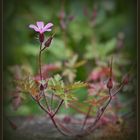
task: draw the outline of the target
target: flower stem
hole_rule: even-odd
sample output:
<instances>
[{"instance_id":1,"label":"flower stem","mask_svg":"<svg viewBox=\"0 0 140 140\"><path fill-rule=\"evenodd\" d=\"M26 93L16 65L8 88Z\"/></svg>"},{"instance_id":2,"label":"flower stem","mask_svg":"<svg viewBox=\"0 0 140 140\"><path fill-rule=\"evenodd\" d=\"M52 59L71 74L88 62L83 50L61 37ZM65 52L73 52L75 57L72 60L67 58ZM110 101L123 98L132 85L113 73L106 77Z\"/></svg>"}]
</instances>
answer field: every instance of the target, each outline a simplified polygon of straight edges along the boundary
<instances>
[{"instance_id":1,"label":"flower stem","mask_svg":"<svg viewBox=\"0 0 140 140\"><path fill-rule=\"evenodd\" d=\"M32 96L31 96L34 101L39 105L41 109L45 111L49 116L53 123L55 127L59 132L65 136L68 136L62 131L61 131L56 123L56 122L52 116L52 114L47 110L46 110L44 106Z\"/></svg>"},{"instance_id":2,"label":"flower stem","mask_svg":"<svg viewBox=\"0 0 140 140\"><path fill-rule=\"evenodd\" d=\"M42 44L43 43L40 43L40 47L39 56L39 68L40 78L41 82L43 79L41 67L41 56L42 50L41 52ZM44 90L44 88L42 91L44 99L45 99L45 101L47 108L49 111L50 113L50 108L45 95Z\"/></svg>"},{"instance_id":3,"label":"flower stem","mask_svg":"<svg viewBox=\"0 0 140 140\"><path fill-rule=\"evenodd\" d=\"M81 134L78 135L83 136L90 134L90 132L94 130L96 128L96 124L97 124L104 113L106 109L110 103L112 99L112 97L111 93L109 88L109 99L105 106L100 110L99 111L97 114L97 116L94 122Z\"/></svg>"},{"instance_id":4,"label":"flower stem","mask_svg":"<svg viewBox=\"0 0 140 140\"><path fill-rule=\"evenodd\" d=\"M51 111L53 110L53 101L54 93L51 94L51 99L50 103Z\"/></svg>"},{"instance_id":5,"label":"flower stem","mask_svg":"<svg viewBox=\"0 0 140 140\"><path fill-rule=\"evenodd\" d=\"M53 118L59 110L64 101L65 100L61 100L56 110L52 116Z\"/></svg>"},{"instance_id":6,"label":"flower stem","mask_svg":"<svg viewBox=\"0 0 140 140\"><path fill-rule=\"evenodd\" d=\"M40 80L42 80L42 76L41 67L41 51L39 51L39 70L40 76ZM41 48L41 47L40 46L40 48Z\"/></svg>"},{"instance_id":7,"label":"flower stem","mask_svg":"<svg viewBox=\"0 0 140 140\"><path fill-rule=\"evenodd\" d=\"M83 130L86 124L88 118L91 111L92 106L90 105L87 113L82 126L81 130Z\"/></svg>"}]
</instances>

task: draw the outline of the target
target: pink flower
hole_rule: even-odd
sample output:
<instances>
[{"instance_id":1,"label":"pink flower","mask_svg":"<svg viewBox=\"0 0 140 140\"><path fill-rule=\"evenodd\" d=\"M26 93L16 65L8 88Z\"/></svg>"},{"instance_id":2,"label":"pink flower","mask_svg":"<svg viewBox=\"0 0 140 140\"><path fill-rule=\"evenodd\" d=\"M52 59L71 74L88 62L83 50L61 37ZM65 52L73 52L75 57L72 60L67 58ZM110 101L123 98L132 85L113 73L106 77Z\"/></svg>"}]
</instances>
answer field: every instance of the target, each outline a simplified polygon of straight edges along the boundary
<instances>
[{"instance_id":1,"label":"pink flower","mask_svg":"<svg viewBox=\"0 0 140 140\"><path fill-rule=\"evenodd\" d=\"M31 24L29 25L29 28L34 29L36 32L39 32L40 34L43 34L44 32L46 32L46 31L51 31L51 28L53 25L52 23L49 23L44 26L44 22L41 21L36 22L36 25ZM36 26L37 25L37 26Z\"/></svg>"}]
</instances>

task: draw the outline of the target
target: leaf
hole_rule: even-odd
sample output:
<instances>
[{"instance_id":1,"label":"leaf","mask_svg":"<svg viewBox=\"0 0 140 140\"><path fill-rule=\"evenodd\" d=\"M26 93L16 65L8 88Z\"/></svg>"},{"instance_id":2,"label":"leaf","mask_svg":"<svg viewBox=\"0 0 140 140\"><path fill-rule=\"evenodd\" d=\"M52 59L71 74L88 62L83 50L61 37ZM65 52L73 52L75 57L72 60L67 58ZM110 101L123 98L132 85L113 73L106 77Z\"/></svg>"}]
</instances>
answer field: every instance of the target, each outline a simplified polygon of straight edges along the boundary
<instances>
[{"instance_id":1,"label":"leaf","mask_svg":"<svg viewBox=\"0 0 140 140\"><path fill-rule=\"evenodd\" d=\"M57 81L59 81L63 78L58 74L54 76L54 79Z\"/></svg>"},{"instance_id":2,"label":"leaf","mask_svg":"<svg viewBox=\"0 0 140 140\"><path fill-rule=\"evenodd\" d=\"M67 65L70 67L73 67L76 62L78 58L78 55L76 54L68 61Z\"/></svg>"},{"instance_id":3,"label":"leaf","mask_svg":"<svg viewBox=\"0 0 140 140\"><path fill-rule=\"evenodd\" d=\"M68 104L69 106L70 107L74 109L78 112L86 115L89 108L89 104L87 103L81 102L83 103L81 103L77 101L72 101ZM95 114L96 112L97 107L96 106L92 106L92 108L89 115L91 116Z\"/></svg>"},{"instance_id":4,"label":"leaf","mask_svg":"<svg viewBox=\"0 0 140 140\"><path fill-rule=\"evenodd\" d=\"M68 48L66 49L64 45L64 42L60 40L55 38L52 43L50 48L48 49L50 52L52 54L58 59L64 60L70 57L72 53L70 49ZM63 52L63 56L62 54Z\"/></svg>"},{"instance_id":5,"label":"leaf","mask_svg":"<svg viewBox=\"0 0 140 140\"><path fill-rule=\"evenodd\" d=\"M26 55L30 55L34 56L38 55L39 48L37 48L39 47L31 44L25 44L24 46L20 48L20 51L24 53ZM21 51L21 49L22 49L22 50Z\"/></svg>"},{"instance_id":6,"label":"leaf","mask_svg":"<svg viewBox=\"0 0 140 140\"><path fill-rule=\"evenodd\" d=\"M63 83L62 78L61 76L57 74L57 75L54 76L54 78L50 78L48 81L48 88L54 90L60 90L69 91L80 88L86 87L89 85L87 83L81 82L79 81L69 85L64 85L64 81Z\"/></svg>"},{"instance_id":7,"label":"leaf","mask_svg":"<svg viewBox=\"0 0 140 140\"><path fill-rule=\"evenodd\" d=\"M15 80L15 82L20 89L24 92L27 92L34 96L38 95L39 93L39 88L37 84L36 84L34 80L32 80L32 78L27 76L27 77L23 79Z\"/></svg>"},{"instance_id":8,"label":"leaf","mask_svg":"<svg viewBox=\"0 0 140 140\"><path fill-rule=\"evenodd\" d=\"M86 60L81 60L83 61L80 61L76 63L75 63L73 67L76 68L81 66L85 64L86 62Z\"/></svg>"},{"instance_id":9,"label":"leaf","mask_svg":"<svg viewBox=\"0 0 140 140\"><path fill-rule=\"evenodd\" d=\"M90 99L86 101L85 102L90 104L94 106L98 106L102 104L106 101L107 101L108 98L109 100L109 96L105 96L101 98L97 100L98 99Z\"/></svg>"},{"instance_id":10,"label":"leaf","mask_svg":"<svg viewBox=\"0 0 140 140\"><path fill-rule=\"evenodd\" d=\"M16 91L12 94L12 99L11 100L13 109L16 110L19 108L22 102L22 97L20 95L22 94L20 92Z\"/></svg>"},{"instance_id":11,"label":"leaf","mask_svg":"<svg viewBox=\"0 0 140 140\"><path fill-rule=\"evenodd\" d=\"M89 46L88 44L86 48L87 50L84 56L86 59L99 58L101 59L101 57L103 61L109 53L115 49L116 45L116 40L117 39L113 38L112 39L106 42L107 43L94 42L94 45L89 44Z\"/></svg>"},{"instance_id":12,"label":"leaf","mask_svg":"<svg viewBox=\"0 0 140 140\"><path fill-rule=\"evenodd\" d=\"M70 90L74 90L80 88L87 87L88 85L88 84L83 82L77 81L79 82L76 82L73 84L68 85L64 87L66 91L67 89L69 91Z\"/></svg>"},{"instance_id":13,"label":"leaf","mask_svg":"<svg viewBox=\"0 0 140 140\"><path fill-rule=\"evenodd\" d=\"M69 92L72 91L72 90L84 87L88 86L87 85L86 83L82 82L78 81L80 82L75 82L74 84L66 85L65 86L61 76L57 74L58 75L56 75L48 80L48 89L46 89L50 91L51 89L55 94L55 95L64 100L65 107L67 108L68 106L69 101L76 100L77 100L76 96L73 94Z\"/></svg>"}]
</instances>

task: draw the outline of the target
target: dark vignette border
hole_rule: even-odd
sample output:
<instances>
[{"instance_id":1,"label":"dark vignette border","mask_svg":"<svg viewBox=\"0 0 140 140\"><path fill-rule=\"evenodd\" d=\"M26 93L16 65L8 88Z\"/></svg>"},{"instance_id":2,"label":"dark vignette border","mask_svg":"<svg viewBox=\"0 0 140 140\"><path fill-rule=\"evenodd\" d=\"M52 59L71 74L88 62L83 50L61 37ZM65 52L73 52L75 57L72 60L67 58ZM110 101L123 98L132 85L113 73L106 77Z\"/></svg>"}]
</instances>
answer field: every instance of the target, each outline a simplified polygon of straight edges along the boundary
<instances>
[{"instance_id":1,"label":"dark vignette border","mask_svg":"<svg viewBox=\"0 0 140 140\"><path fill-rule=\"evenodd\" d=\"M1 56L0 67L1 65L0 74L0 87L1 91L0 98L0 104L1 102L0 107L0 135L3 140L3 129L2 131L3 125L2 127L3 123L2 121L4 120L2 119L3 117L3 111L2 113L3 109L3 86L1 85L3 85L2 81L3 83L3 78L4 76L2 72L3 70L3 47L4 49L3 42L3 14L6 10L5 6L6 4L5 2L3 5L3 1L5 0L2 0L1 3L1 16L0 14L2 22L1 23L1 41L0 39L1 43ZM140 63L139 58L139 30L138 26L139 20L139 7L138 9L139 4L139 0L134 0L134 2L136 6L135 12L137 16L137 20L135 21L136 23L135 22L136 27L135 32L136 32L135 36L136 34L137 48L137 73L136 71L137 75L137 89L138 87L137 92L137 104L138 106L136 107L137 111L137 130L136 128L137 132L137 140L139 137L139 124L138 126L139 120L139 113L138 115L139 111L139 87L140 89L139 82L139 77L140 79L139 72L139 61ZM126 2L127 4L127 1ZM125 6L124 7L125 9Z\"/></svg>"}]
</instances>

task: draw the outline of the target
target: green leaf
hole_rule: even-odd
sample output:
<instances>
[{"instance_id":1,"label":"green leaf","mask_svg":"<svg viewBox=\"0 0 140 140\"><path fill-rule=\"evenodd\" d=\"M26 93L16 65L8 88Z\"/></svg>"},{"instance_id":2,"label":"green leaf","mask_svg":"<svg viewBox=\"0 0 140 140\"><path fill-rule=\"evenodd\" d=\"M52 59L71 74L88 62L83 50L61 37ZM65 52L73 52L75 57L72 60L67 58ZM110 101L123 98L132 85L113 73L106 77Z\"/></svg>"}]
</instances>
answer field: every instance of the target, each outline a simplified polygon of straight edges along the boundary
<instances>
[{"instance_id":1,"label":"green leaf","mask_svg":"<svg viewBox=\"0 0 140 140\"><path fill-rule=\"evenodd\" d=\"M49 91L52 90L55 94L55 95L64 100L65 107L67 108L68 106L69 101L76 100L77 100L77 99L76 95L75 95L71 93L69 93L73 90L78 89L84 87L88 86L87 85L86 83L82 82L78 81L80 82L76 82L72 84L68 85L64 85L64 81L63 83L62 78L61 76L57 74L58 75L56 75L48 80L48 86L47 90Z\"/></svg>"},{"instance_id":2,"label":"green leaf","mask_svg":"<svg viewBox=\"0 0 140 140\"><path fill-rule=\"evenodd\" d=\"M38 45L29 44L25 44L25 45L20 48L19 48L21 52L22 52L26 55L28 55L37 56L39 52L39 45L37 46ZM16 49L18 49L17 47Z\"/></svg>"},{"instance_id":3,"label":"green leaf","mask_svg":"<svg viewBox=\"0 0 140 140\"><path fill-rule=\"evenodd\" d=\"M104 60L109 53L110 53L115 49L116 45L116 40L117 39L113 38L112 39L103 44L103 43L96 42L94 45L87 45L87 50L84 57L87 59L98 58L102 59L101 58Z\"/></svg>"},{"instance_id":4,"label":"green leaf","mask_svg":"<svg viewBox=\"0 0 140 140\"><path fill-rule=\"evenodd\" d=\"M39 87L38 86L35 82L34 79L33 81L31 76L26 76L26 77L22 79L14 80L14 81L18 87L19 87L22 92L29 93L33 96L34 96L38 95L39 91Z\"/></svg>"},{"instance_id":5,"label":"green leaf","mask_svg":"<svg viewBox=\"0 0 140 140\"><path fill-rule=\"evenodd\" d=\"M55 38L52 43L49 49L48 49L50 52L51 53L58 59L64 60L70 57L72 53L72 51L68 48L66 49L64 45L64 42Z\"/></svg>"},{"instance_id":6,"label":"green leaf","mask_svg":"<svg viewBox=\"0 0 140 140\"><path fill-rule=\"evenodd\" d=\"M76 82L72 84L65 86L65 90L72 90L81 88L89 86L88 85L88 84L83 82L77 81L79 82Z\"/></svg>"}]
</instances>

